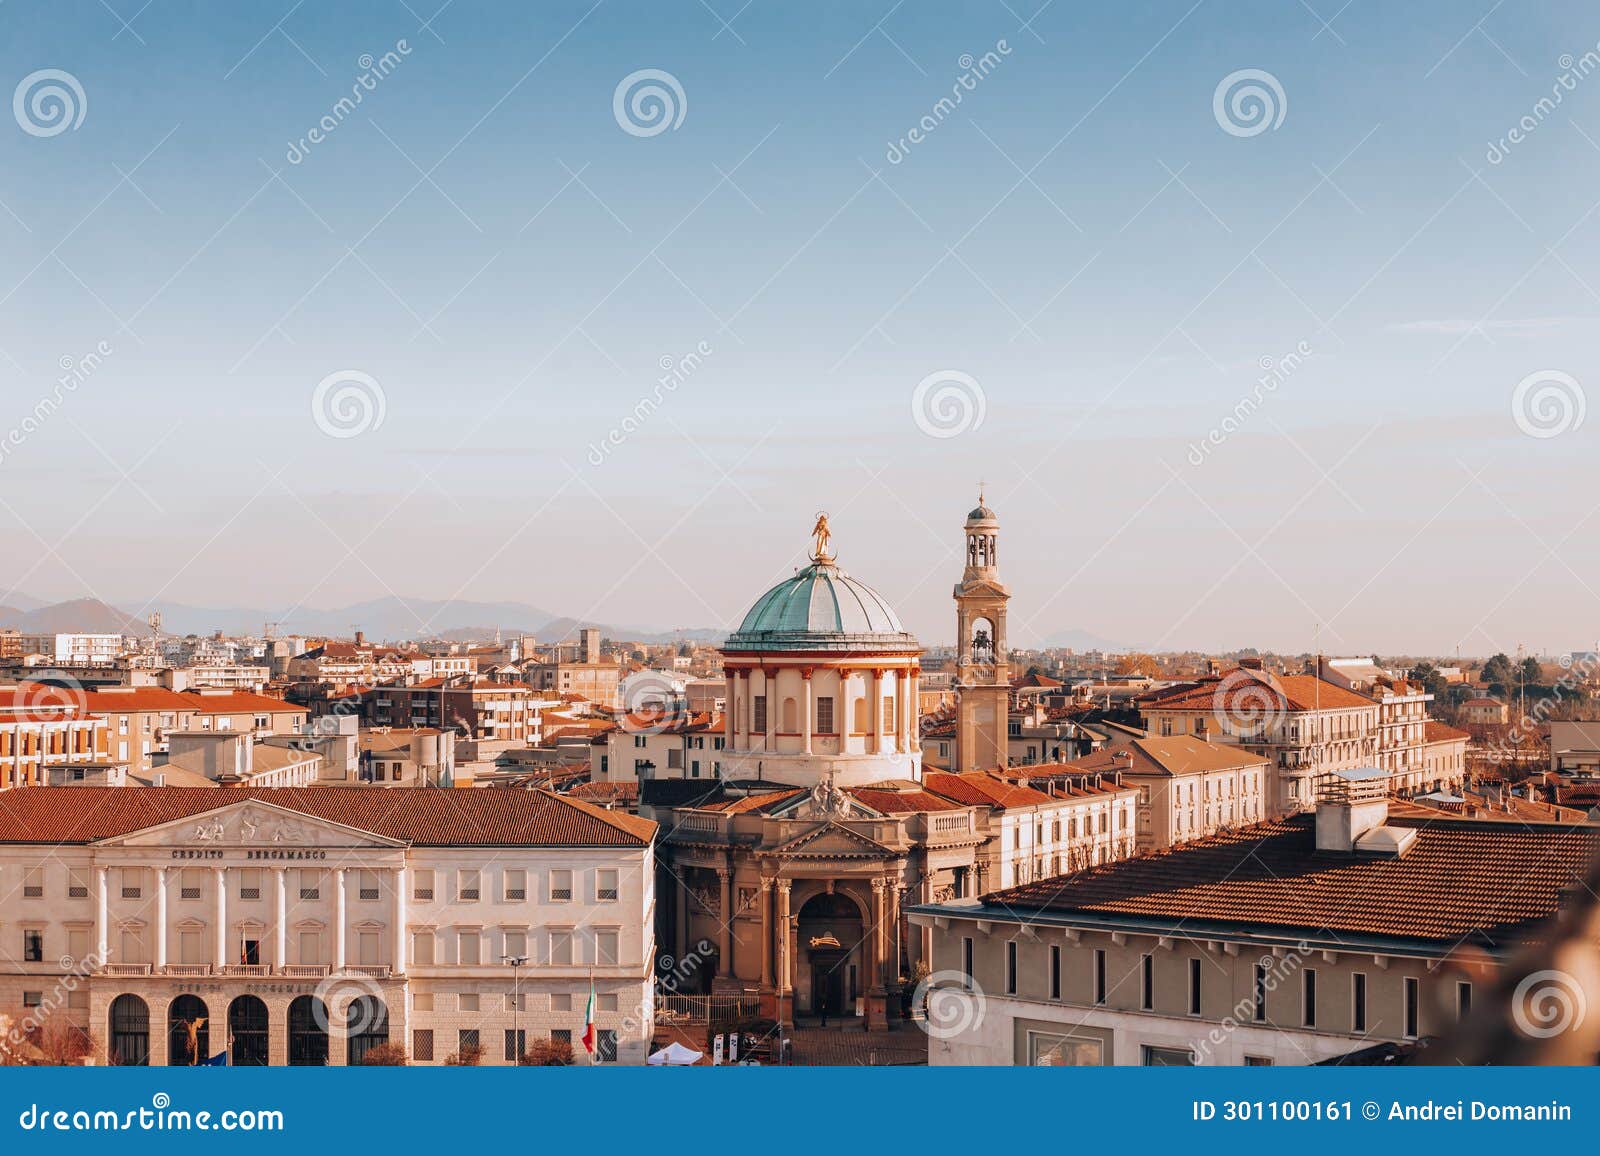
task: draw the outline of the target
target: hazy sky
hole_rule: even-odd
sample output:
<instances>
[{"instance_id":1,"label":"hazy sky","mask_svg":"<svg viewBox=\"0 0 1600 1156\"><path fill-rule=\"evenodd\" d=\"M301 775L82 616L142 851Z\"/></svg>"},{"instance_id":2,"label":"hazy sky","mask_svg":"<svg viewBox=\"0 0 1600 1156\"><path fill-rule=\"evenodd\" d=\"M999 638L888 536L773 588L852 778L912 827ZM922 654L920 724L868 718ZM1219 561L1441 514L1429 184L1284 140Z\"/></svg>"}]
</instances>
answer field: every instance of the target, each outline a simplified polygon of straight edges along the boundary
<instances>
[{"instance_id":1,"label":"hazy sky","mask_svg":"<svg viewBox=\"0 0 1600 1156\"><path fill-rule=\"evenodd\" d=\"M1020 645L1073 627L1146 648L1309 647L1356 653L1574 647L1600 636L1593 464L1600 413L1574 426L1583 388L1600 381L1600 74L1600 14L1583 2L1040 3L696 2L249 4L12 0L0 8L0 76L18 95L0 138L1 585L51 599L92 593L135 609L152 596L204 605L329 606L385 595L524 600L558 613L665 626L727 626L800 559L816 510L829 509L842 564L883 592L926 643L951 637L962 518L986 478ZM641 69L675 107L654 123L617 88ZM382 415L338 412L330 398L347 386L382 398ZM69 390L55 379L104 343L98 364ZM700 349L696 364L664 390L661 365ZM1293 366L1263 388L1263 359ZM72 108L34 103L53 84Z\"/></svg>"}]
</instances>

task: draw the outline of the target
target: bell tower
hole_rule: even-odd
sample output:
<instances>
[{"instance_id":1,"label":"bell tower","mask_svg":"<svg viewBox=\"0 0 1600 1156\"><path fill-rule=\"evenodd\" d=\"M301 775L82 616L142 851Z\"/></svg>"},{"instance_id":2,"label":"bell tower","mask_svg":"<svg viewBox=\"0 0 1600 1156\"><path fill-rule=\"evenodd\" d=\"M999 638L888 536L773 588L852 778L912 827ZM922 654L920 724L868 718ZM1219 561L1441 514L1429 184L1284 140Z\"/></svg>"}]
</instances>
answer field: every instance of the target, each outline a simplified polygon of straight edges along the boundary
<instances>
[{"instance_id":1,"label":"bell tower","mask_svg":"<svg viewBox=\"0 0 1600 1156\"><path fill-rule=\"evenodd\" d=\"M968 514L965 524L965 570L953 593L957 609L957 726L953 770L960 772L1004 766L1008 761L1008 717L1011 692L1006 619L1009 590L1000 580L997 559L999 521L994 512L985 505L981 488L978 506Z\"/></svg>"}]
</instances>

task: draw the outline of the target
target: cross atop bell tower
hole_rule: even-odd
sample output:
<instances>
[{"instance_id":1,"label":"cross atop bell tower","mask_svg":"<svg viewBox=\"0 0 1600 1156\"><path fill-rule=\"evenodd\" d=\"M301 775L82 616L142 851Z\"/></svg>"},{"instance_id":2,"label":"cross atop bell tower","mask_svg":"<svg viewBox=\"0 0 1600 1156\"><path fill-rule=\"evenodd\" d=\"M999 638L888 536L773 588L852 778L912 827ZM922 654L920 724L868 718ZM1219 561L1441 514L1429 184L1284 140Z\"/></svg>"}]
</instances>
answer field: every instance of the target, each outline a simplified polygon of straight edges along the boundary
<instances>
[{"instance_id":1,"label":"cross atop bell tower","mask_svg":"<svg viewBox=\"0 0 1600 1156\"><path fill-rule=\"evenodd\" d=\"M978 506L968 514L965 524L965 569L952 594L957 604L957 659L956 682L958 701L954 770L958 772L1007 766L1008 718L1011 691L1006 619L1009 590L1000 580L997 555L999 524L995 512L986 506L981 482Z\"/></svg>"}]
</instances>

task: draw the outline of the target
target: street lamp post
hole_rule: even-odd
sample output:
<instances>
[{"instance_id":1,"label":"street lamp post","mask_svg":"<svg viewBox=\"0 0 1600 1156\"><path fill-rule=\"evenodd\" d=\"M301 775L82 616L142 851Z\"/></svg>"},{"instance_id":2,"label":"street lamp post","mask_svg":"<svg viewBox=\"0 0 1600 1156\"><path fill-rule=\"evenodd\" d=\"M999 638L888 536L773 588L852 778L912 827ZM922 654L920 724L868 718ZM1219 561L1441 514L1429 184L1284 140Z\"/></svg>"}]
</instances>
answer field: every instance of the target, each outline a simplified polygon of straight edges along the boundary
<instances>
[{"instance_id":1,"label":"street lamp post","mask_svg":"<svg viewBox=\"0 0 1600 1156\"><path fill-rule=\"evenodd\" d=\"M514 1026L513 1031L514 1065L521 1066L522 1055L524 1050L520 1026L520 967L527 964L528 956L504 956L503 961L513 969L513 1001Z\"/></svg>"}]
</instances>

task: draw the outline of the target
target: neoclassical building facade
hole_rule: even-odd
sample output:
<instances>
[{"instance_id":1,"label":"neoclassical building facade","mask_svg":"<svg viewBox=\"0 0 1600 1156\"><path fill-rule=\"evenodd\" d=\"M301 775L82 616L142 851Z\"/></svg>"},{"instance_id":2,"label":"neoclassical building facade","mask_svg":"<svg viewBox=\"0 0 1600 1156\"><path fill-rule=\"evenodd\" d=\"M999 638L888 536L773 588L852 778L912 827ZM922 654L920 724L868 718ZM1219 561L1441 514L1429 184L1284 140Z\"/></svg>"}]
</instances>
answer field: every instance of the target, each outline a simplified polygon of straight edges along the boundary
<instances>
[{"instance_id":1,"label":"neoclassical building facade","mask_svg":"<svg viewBox=\"0 0 1600 1156\"><path fill-rule=\"evenodd\" d=\"M594 985L599 1062L642 1063L654 1028L654 823L540 791L318 788L89 788L30 788L0 812L0 1009L16 1020L58 1016L93 1035L95 1062L128 1065L339 1065L360 1063L378 1043L403 1044L412 1063L440 1063L453 1054L481 1049L484 1064L512 1063L537 1039L568 1039L583 1064L584 1010Z\"/></svg>"}]
</instances>

